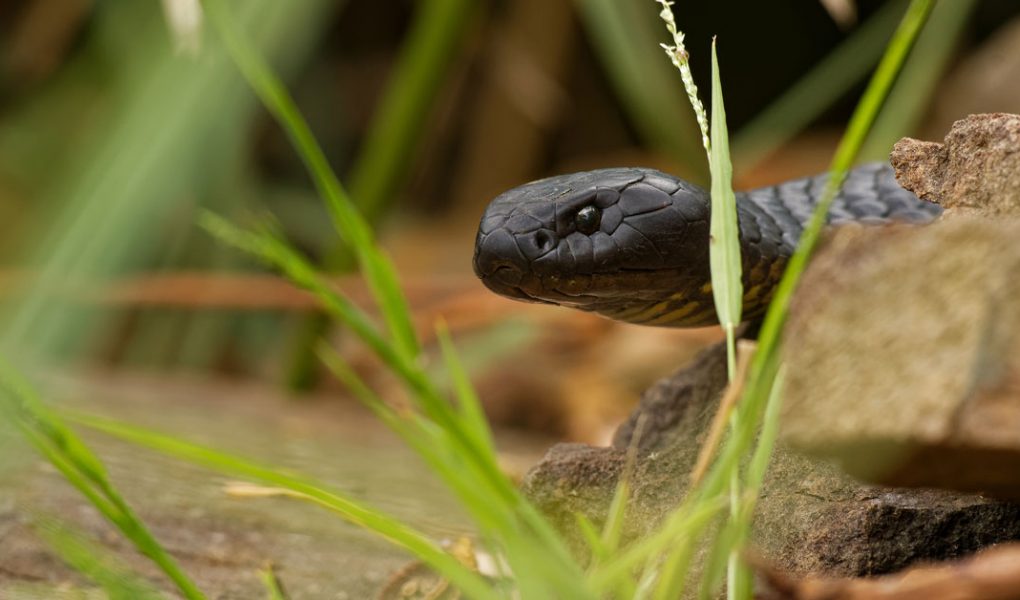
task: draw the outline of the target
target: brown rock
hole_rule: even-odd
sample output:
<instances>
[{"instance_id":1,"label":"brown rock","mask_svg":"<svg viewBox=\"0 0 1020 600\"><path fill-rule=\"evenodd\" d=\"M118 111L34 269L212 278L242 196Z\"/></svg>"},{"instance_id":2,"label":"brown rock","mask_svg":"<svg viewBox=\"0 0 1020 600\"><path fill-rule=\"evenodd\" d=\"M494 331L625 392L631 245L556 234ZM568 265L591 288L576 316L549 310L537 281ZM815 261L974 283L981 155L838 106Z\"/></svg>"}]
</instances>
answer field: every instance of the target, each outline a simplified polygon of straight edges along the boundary
<instances>
[{"instance_id":1,"label":"brown rock","mask_svg":"<svg viewBox=\"0 0 1020 600\"><path fill-rule=\"evenodd\" d=\"M907 138L897 143L890 157L900 184L921 197L938 203L947 209L943 216L949 217L955 214L978 214L986 216L1009 215L1020 216L1020 115L1001 113L972 115L955 123L942 144L923 142Z\"/></svg>"},{"instance_id":2,"label":"brown rock","mask_svg":"<svg viewBox=\"0 0 1020 600\"><path fill-rule=\"evenodd\" d=\"M836 458L852 473L902 485L940 485L1020 496L1020 336L1020 244L1020 223L952 219L922 230L905 227L885 229L842 228L814 261L800 287L786 334L788 368L783 439L814 453ZM957 557L1001 541L1020 540L1020 504L959 492L859 484L829 462L818 462L780 446L774 454L755 517L755 541L765 556L790 572L853 576L891 572L916 562ZM602 522L630 444L639 449L628 516L631 536L649 531L685 496L689 476L725 382L725 360L721 346L708 350L690 367L648 389L638 410L617 433L613 447L558 446L526 478L526 491L567 531L575 531L575 511ZM944 205L949 215L980 211L990 215L1020 214L1020 116L978 115L958 122L943 145L909 140L899 144L893 158L902 184Z\"/></svg>"},{"instance_id":3,"label":"brown rock","mask_svg":"<svg viewBox=\"0 0 1020 600\"><path fill-rule=\"evenodd\" d=\"M952 492L890 489L856 483L833 466L778 448L773 459L756 515L756 545L774 563L791 572L851 576L892 572L915 562L957 557L1002 540L1020 539L1020 505ZM606 511L625 461L626 449L640 420L640 450L632 479L633 494L628 506L627 533L632 536L651 531L685 495L690 474L725 382L725 354L722 346L715 346L701 355L693 365L649 388L631 420L618 431L614 447L598 448L577 444L556 445L525 479L525 492L582 548L574 513L586 514L597 524L604 522Z\"/></svg>"},{"instance_id":4,"label":"brown rock","mask_svg":"<svg viewBox=\"0 0 1020 600\"><path fill-rule=\"evenodd\" d=\"M974 115L956 123L943 144L901 140L892 155L902 185L945 206L944 222L922 229L841 229L813 261L797 293L786 332L789 371L783 431L784 440L811 453L835 457L853 475L885 484L942 487L985 492L1020 499L1020 360L1020 222L973 218L1020 215L1020 115Z\"/></svg>"},{"instance_id":5,"label":"brown rock","mask_svg":"<svg viewBox=\"0 0 1020 600\"><path fill-rule=\"evenodd\" d=\"M866 579L841 579L813 578L797 581L767 566L761 566L758 570L764 585L754 596L762 600L1020 600L1020 543L1001 545L981 552L967 560L920 566L893 575Z\"/></svg>"},{"instance_id":6,"label":"brown rock","mask_svg":"<svg viewBox=\"0 0 1020 600\"><path fill-rule=\"evenodd\" d=\"M1018 224L961 219L924 228L868 229L840 229L830 244L816 256L795 299L786 333L787 386L782 435L787 442L809 452L837 457L850 473L874 481L902 485L922 485L991 492L1020 499L1020 400L1020 247L1014 243L1020 235Z\"/></svg>"}]
</instances>

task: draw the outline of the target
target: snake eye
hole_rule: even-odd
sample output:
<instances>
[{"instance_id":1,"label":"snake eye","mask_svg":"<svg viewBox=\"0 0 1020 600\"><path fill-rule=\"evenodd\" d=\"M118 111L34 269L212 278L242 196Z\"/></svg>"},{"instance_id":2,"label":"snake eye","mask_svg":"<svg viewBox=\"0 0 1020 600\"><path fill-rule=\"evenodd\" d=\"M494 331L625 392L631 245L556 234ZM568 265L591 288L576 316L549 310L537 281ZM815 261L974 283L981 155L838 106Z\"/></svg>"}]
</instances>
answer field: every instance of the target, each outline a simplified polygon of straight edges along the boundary
<instances>
[{"instance_id":1,"label":"snake eye","mask_svg":"<svg viewBox=\"0 0 1020 600\"><path fill-rule=\"evenodd\" d=\"M578 211L575 217L576 230L585 235L591 235L599 229L601 218L601 211L597 207L589 205L582 208Z\"/></svg>"}]
</instances>

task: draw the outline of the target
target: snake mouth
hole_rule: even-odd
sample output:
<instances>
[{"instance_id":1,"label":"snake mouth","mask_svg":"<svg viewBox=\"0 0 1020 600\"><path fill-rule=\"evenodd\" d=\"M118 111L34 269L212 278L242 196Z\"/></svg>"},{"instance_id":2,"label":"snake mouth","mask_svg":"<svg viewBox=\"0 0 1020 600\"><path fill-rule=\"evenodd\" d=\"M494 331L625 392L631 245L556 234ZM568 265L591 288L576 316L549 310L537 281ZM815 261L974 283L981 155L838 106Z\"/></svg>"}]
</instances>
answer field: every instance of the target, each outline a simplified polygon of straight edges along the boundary
<instances>
[{"instance_id":1,"label":"snake mouth","mask_svg":"<svg viewBox=\"0 0 1020 600\"><path fill-rule=\"evenodd\" d=\"M525 286L529 278L521 268L511 262L500 260L480 261L477 256L474 265L476 273L484 285L493 292L512 299L529 302L548 302L526 291Z\"/></svg>"},{"instance_id":2,"label":"snake mouth","mask_svg":"<svg viewBox=\"0 0 1020 600\"><path fill-rule=\"evenodd\" d=\"M497 294L514 300L533 303L554 304L558 304L556 302L531 294L523 287L506 283L498 279L498 275L494 273L493 276L483 277L481 279L482 283L490 290Z\"/></svg>"},{"instance_id":3,"label":"snake mouth","mask_svg":"<svg viewBox=\"0 0 1020 600\"><path fill-rule=\"evenodd\" d=\"M570 306L582 309L599 301L597 295L590 293L596 276L580 274L568 275L559 274L539 275L528 269L524 269L510 261L494 261L482 266L476 263L476 271L483 284L493 292L515 300L528 302Z\"/></svg>"}]
</instances>

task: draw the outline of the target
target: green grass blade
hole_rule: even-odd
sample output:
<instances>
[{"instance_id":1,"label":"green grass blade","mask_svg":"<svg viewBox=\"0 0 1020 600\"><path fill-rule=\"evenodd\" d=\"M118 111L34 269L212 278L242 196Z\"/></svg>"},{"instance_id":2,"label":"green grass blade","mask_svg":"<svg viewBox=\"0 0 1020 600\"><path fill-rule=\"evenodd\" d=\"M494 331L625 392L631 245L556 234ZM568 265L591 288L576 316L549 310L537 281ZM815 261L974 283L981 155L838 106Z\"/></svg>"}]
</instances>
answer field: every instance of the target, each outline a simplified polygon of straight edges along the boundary
<instances>
[{"instance_id":1,"label":"green grass blade","mask_svg":"<svg viewBox=\"0 0 1020 600\"><path fill-rule=\"evenodd\" d=\"M266 589L268 600L289 600L282 583L278 577L272 565L268 565L265 569L261 569L258 573L261 581Z\"/></svg>"},{"instance_id":2,"label":"green grass blade","mask_svg":"<svg viewBox=\"0 0 1020 600\"><path fill-rule=\"evenodd\" d=\"M617 485L607 513L606 521L601 536L602 545L609 556L616 553L621 543L625 516L630 493L630 487L626 475Z\"/></svg>"},{"instance_id":3,"label":"green grass blade","mask_svg":"<svg viewBox=\"0 0 1020 600\"><path fill-rule=\"evenodd\" d=\"M97 417L75 413L67 413L69 420L119 439L223 473L282 488L294 493L294 497L307 500L340 515L352 523L370 530L419 558L470 596L485 599L499 598L480 576L462 565L425 535L381 512L365 507L351 499L310 479L248 461L242 458L141 428Z\"/></svg>"},{"instance_id":4,"label":"green grass blade","mask_svg":"<svg viewBox=\"0 0 1020 600\"><path fill-rule=\"evenodd\" d=\"M66 564L83 574L103 588L110 600L156 600L165 597L144 580L120 566L121 559L117 557L101 546L93 542L80 532L74 531L55 519L45 518L35 522L33 529Z\"/></svg>"},{"instance_id":5,"label":"green grass blade","mask_svg":"<svg viewBox=\"0 0 1020 600\"><path fill-rule=\"evenodd\" d=\"M445 324L441 323L436 328L437 338L439 342L446 369L452 382L454 391L458 400L458 407L464 428L474 439L476 444L490 453L495 454L495 449L490 431L479 399L450 337L449 332Z\"/></svg>"},{"instance_id":6,"label":"green grass blade","mask_svg":"<svg viewBox=\"0 0 1020 600\"><path fill-rule=\"evenodd\" d=\"M106 471L98 457L47 407L27 380L5 360L0 357L0 385L3 389L3 399L0 403L0 409L8 411L11 420L22 426L23 432L34 437L33 443L51 445L54 451L73 460L74 468L83 475L92 486L106 480Z\"/></svg>"},{"instance_id":7,"label":"green grass blade","mask_svg":"<svg viewBox=\"0 0 1020 600\"><path fill-rule=\"evenodd\" d=\"M765 409L761 431L753 454L748 466L743 486L744 494L733 523L736 534L730 553L739 552L747 541L757 501L779 431L779 418L782 405L783 379L783 370L781 366L771 388ZM753 591L753 577L749 568L741 561L738 576L731 579L729 586L731 596L740 599L751 598Z\"/></svg>"},{"instance_id":8,"label":"green grass blade","mask_svg":"<svg viewBox=\"0 0 1020 600\"><path fill-rule=\"evenodd\" d=\"M727 598L742 598L736 595L743 585L741 573L747 569L740 569L734 558L733 553L738 535L735 519L730 519L715 537L704 562L698 594L698 598L707 600L719 597L719 592L725 578L727 585Z\"/></svg>"},{"instance_id":9,"label":"green grass blade","mask_svg":"<svg viewBox=\"0 0 1020 600\"><path fill-rule=\"evenodd\" d=\"M435 102L463 43L481 3L476 0L435 0L418 4L415 16L385 91L374 114L349 176L351 197L370 223L375 223L393 202L397 191L404 182ZM315 380L313 348L330 326L322 315L312 315L300 327L288 365L287 383L291 388L306 389ZM346 271L353 267L349 248L341 243L327 251L324 267L328 271Z\"/></svg>"},{"instance_id":10,"label":"green grass blade","mask_svg":"<svg viewBox=\"0 0 1020 600\"><path fill-rule=\"evenodd\" d=\"M766 405L761 431L755 449L748 466L744 487L751 500L751 510L745 511L743 515L749 522L753 508L753 504L757 499L757 494L763 482L779 431L779 418L781 410L783 396L784 370L781 366L775 377Z\"/></svg>"},{"instance_id":11,"label":"green grass blade","mask_svg":"<svg viewBox=\"0 0 1020 600\"><path fill-rule=\"evenodd\" d=\"M743 292L741 268L741 256L735 197L732 186L732 166L729 156L729 147L725 111L715 41L712 42L712 104L710 121L711 143L710 157L711 183L710 257L711 279L714 301L719 320L727 335L727 360L729 377L732 382L736 372L735 332L741 318Z\"/></svg>"},{"instance_id":12,"label":"green grass blade","mask_svg":"<svg viewBox=\"0 0 1020 600\"><path fill-rule=\"evenodd\" d=\"M477 0L434 0L420 4L386 90L367 130L367 134L350 175L350 189L354 200L371 222L379 214L402 182L434 102L446 80L445 74L452 64L469 30L469 26L482 4Z\"/></svg>"},{"instance_id":13,"label":"green grass blade","mask_svg":"<svg viewBox=\"0 0 1020 600\"><path fill-rule=\"evenodd\" d=\"M661 62L658 48L649 41L658 39L653 19L635 2L612 0L579 0L579 6L586 30L594 42L593 46L606 70L616 92L635 127L646 141L656 148L669 153L677 162L695 169L695 178L707 181L707 175L701 166L698 127L691 115L682 109L685 99L684 89L677 84L668 66Z\"/></svg>"},{"instance_id":14,"label":"green grass blade","mask_svg":"<svg viewBox=\"0 0 1020 600\"><path fill-rule=\"evenodd\" d=\"M354 206L329 164L322 150L289 93L256 49L235 28L232 16L225 8L223 0L204 0L203 4L211 21L223 40L228 51L249 84L288 135L309 171L318 190L326 202L337 231L354 249L360 267L385 319L397 351L408 357L417 357L420 350L409 314L408 304L398 284L396 273L390 261L374 244L374 236L369 225Z\"/></svg>"},{"instance_id":15,"label":"green grass blade","mask_svg":"<svg viewBox=\"0 0 1020 600\"><path fill-rule=\"evenodd\" d=\"M976 4L976 0L955 0L936 3L926 26L919 36L914 49L907 59L860 152L863 160L887 160L892 146L903 136L915 134L937 87L941 81L950 62L957 57L958 43L969 22L969 17Z\"/></svg>"},{"instance_id":16,"label":"green grass blade","mask_svg":"<svg viewBox=\"0 0 1020 600\"><path fill-rule=\"evenodd\" d=\"M420 400L423 408L429 416L448 426L453 424L455 417L449 405L439 397L437 392L418 367L417 361L398 353L394 347L383 339L366 315L349 300L335 291L320 273L316 271L309 261L277 237L277 233L266 227L254 231L244 230L215 215L204 214L200 223L216 237L255 256L280 270L295 284L311 292L322 302L326 309L358 335L393 372L397 374ZM470 439L464 442L471 449L470 455L481 461L491 455L477 451ZM456 433L461 432L456 428L450 428ZM496 469L494 462L490 469Z\"/></svg>"},{"instance_id":17,"label":"green grass blade","mask_svg":"<svg viewBox=\"0 0 1020 600\"><path fill-rule=\"evenodd\" d=\"M736 163L746 168L752 166L781 146L806 127L853 88L881 57L885 41L894 30L905 5L904 1L891 1L886 3L827 56L738 132L732 140L733 155Z\"/></svg>"},{"instance_id":18,"label":"green grass blade","mask_svg":"<svg viewBox=\"0 0 1020 600\"><path fill-rule=\"evenodd\" d=\"M751 385L755 385L764 363L778 346L780 330L785 320L792 294L822 231L826 215L838 189L864 142L893 83L934 5L934 0L912 0L850 121L833 159L830 178L824 194L803 234L782 278L775 291L759 337L759 349L751 367Z\"/></svg>"},{"instance_id":19,"label":"green grass blade","mask_svg":"<svg viewBox=\"0 0 1020 600\"><path fill-rule=\"evenodd\" d=\"M475 522L486 532L500 532L515 518L504 502L494 502L493 497L502 498L502 490L493 489L491 481L481 472L476 464L466 464L461 451L446 428L440 427L409 412L400 414L384 403L340 357L330 349L320 346L319 355L327 367L362 403L368 407L416 453L442 479L468 509Z\"/></svg>"},{"instance_id":20,"label":"green grass blade","mask_svg":"<svg viewBox=\"0 0 1020 600\"><path fill-rule=\"evenodd\" d=\"M578 512L574 514L577 528L586 544L593 560L606 558L609 554L602 541L602 537L592 521L585 514Z\"/></svg>"},{"instance_id":21,"label":"green grass blade","mask_svg":"<svg viewBox=\"0 0 1020 600\"><path fill-rule=\"evenodd\" d=\"M35 392L23 378L4 361L0 360L0 412L13 422L35 448L112 524L143 554L151 559L176 586L184 597L190 600L204 600L204 595L159 543L109 481L100 461L61 419L43 406Z\"/></svg>"},{"instance_id":22,"label":"green grass blade","mask_svg":"<svg viewBox=\"0 0 1020 600\"><path fill-rule=\"evenodd\" d=\"M381 356L410 386L428 415L448 431L457 444L457 450L447 450L448 454L460 456L458 464L465 463L464 467L478 477L470 484L448 477L447 482L457 485L461 494L476 493L480 483L496 492L504 502L518 510L537 536L548 544L551 552L564 564L569 564L569 555L549 526L536 511L520 498L519 494L499 469L491 450L478 446L475 440L460 427L457 416L419 371L404 358L389 351L384 341L376 339L369 344L380 352ZM220 237L267 260L282 270L297 283L313 291L340 318L346 318L357 309L352 306L344 307L344 301L334 293L303 257L284 245L268 232L250 232L239 229L219 219L214 218L206 224ZM438 457L432 457L433 464L438 467L443 463Z\"/></svg>"},{"instance_id":23,"label":"green grass blade","mask_svg":"<svg viewBox=\"0 0 1020 600\"><path fill-rule=\"evenodd\" d=\"M364 314L348 300L332 289L321 274L303 257L276 237L271 230L251 231L243 230L218 217L207 215L201 220L204 226L222 240L256 256L278 268L296 284L312 292L330 312L353 330L408 387L425 414L450 433L464 459L486 484L496 489L505 500L514 504L519 503L519 498L512 485L499 469L491 446L480 441L489 438L489 433L471 433L461 426L459 416L425 376L416 361L398 353L378 333Z\"/></svg>"},{"instance_id":24,"label":"green grass blade","mask_svg":"<svg viewBox=\"0 0 1020 600\"><path fill-rule=\"evenodd\" d=\"M648 562L656 562L663 553L678 544L691 544L693 535L703 530L726 506L725 502L719 501L714 503L704 502L696 506L692 503L686 503L669 515L659 530L627 547L615 556L612 561L603 564L593 571L590 578L596 589L614 588L621 577L632 577L633 571Z\"/></svg>"},{"instance_id":25,"label":"green grass blade","mask_svg":"<svg viewBox=\"0 0 1020 600\"><path fill-rule=\"evenodd\" d=\"M228 49L252 87L288 133L313 176L319 191L326 200L338 230L354 249L363 272L389 328L393 341L392 350L381 343L372 347L376 352L395 356L387 364L394 365L403 378L425 401L422 405L429 416L446 425L450 425L449 407L441 400L415 365L419 350L406 302L400 289L391 263L374 245L373 235L368 225L351 203L307 126L286 90L261 58L234 28L220 0L208 0L205 4ZM286 259L279 267L292 270L287 275L298 274L307 286L321 280L306 261L297 261L294 252L289 253L278 243L274 253L264 258L279 261ZM260 243L253 244L254 248L263 250L271 242L264 238ZM471 452L476 461L486 461L486 453ZM480 464L491 472L497 469L494 464ZM464 434L458 428L451 428L457 435ZM216 225L222 230L226 226L221 222ZM318 290L327 291L321 285Z\"/></svg>"},{"instance_id":26,"label":"green grass blade","mask_svg":"<svg viewBox=\"0 0 1020 600\"><path fill-rule=\"evenodd\" d=\"M313 293L334 316L354 331L356 335L378 355L388 367L396 371L406 378L412 376L406 371L406 364L381 335L368 317L351 301L333 290L321 275L311 266L310 262L280 240L270 228L264 226L254 231L244 229L213 213L205 212L199 217L199 224L212 235L221 241L250 254L284 273L295 284Z\"/></svg>"},{"instance_id":27,"label":"green grass blade","mask_svg":"<svg viewBox=\"0 0 1020 600\"><path fill-rule=\"evenodd\" d=\"M385 405L330 348L320 347L320 355L327 367L412 448L454 493L479 527L484 538L498 541L503 546L501 554L510 564L522 590L531 589L540 597L547 596L553 591L555 596L587 597L581 571L551 527L519 494L501 473L491 474L482 471L477 462L469 460L465 450L449 427L441 427L412 413L400 414Z\"/></svg>"}]
</instances>

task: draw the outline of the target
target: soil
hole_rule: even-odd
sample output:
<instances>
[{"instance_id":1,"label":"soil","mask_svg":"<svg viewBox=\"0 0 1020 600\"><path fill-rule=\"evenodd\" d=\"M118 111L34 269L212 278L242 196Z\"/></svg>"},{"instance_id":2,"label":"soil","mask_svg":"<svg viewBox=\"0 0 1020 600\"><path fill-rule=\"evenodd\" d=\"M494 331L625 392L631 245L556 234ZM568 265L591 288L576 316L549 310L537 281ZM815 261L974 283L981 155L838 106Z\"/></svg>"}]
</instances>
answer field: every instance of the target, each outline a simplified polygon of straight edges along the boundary
<instances>
[{"instance_id":1,"label":"soil","mask_svg":"<svg viewBox=\"0 0 1020 600\"><path fill-rule=\"evenodd\" d=\"M266 386L150 376L90 376L63 376L46 386L63 405L103 415L313 476L362 502L398 517L437 538L453 540L468 529L466 519L443 488L405 447L365 410L338 397L288 398ZM86 431L87 441L106 463L111 478L154 533L209 598L238 600L267 597L257 572L271 562L292 598L369 599L410 559L388 543L316 507L289 498L238 498L226 493L226 477ZM61 562L36 533L31 523L38 517L57 517L110 549L125 567L146 577L173 598L172 587L63 478L8 431L0 430L0 599L103 597L94 586ZM550 442L542 439L497 433L504 460L510 464L530 465Z\"/></svg>"}]
</instances>

